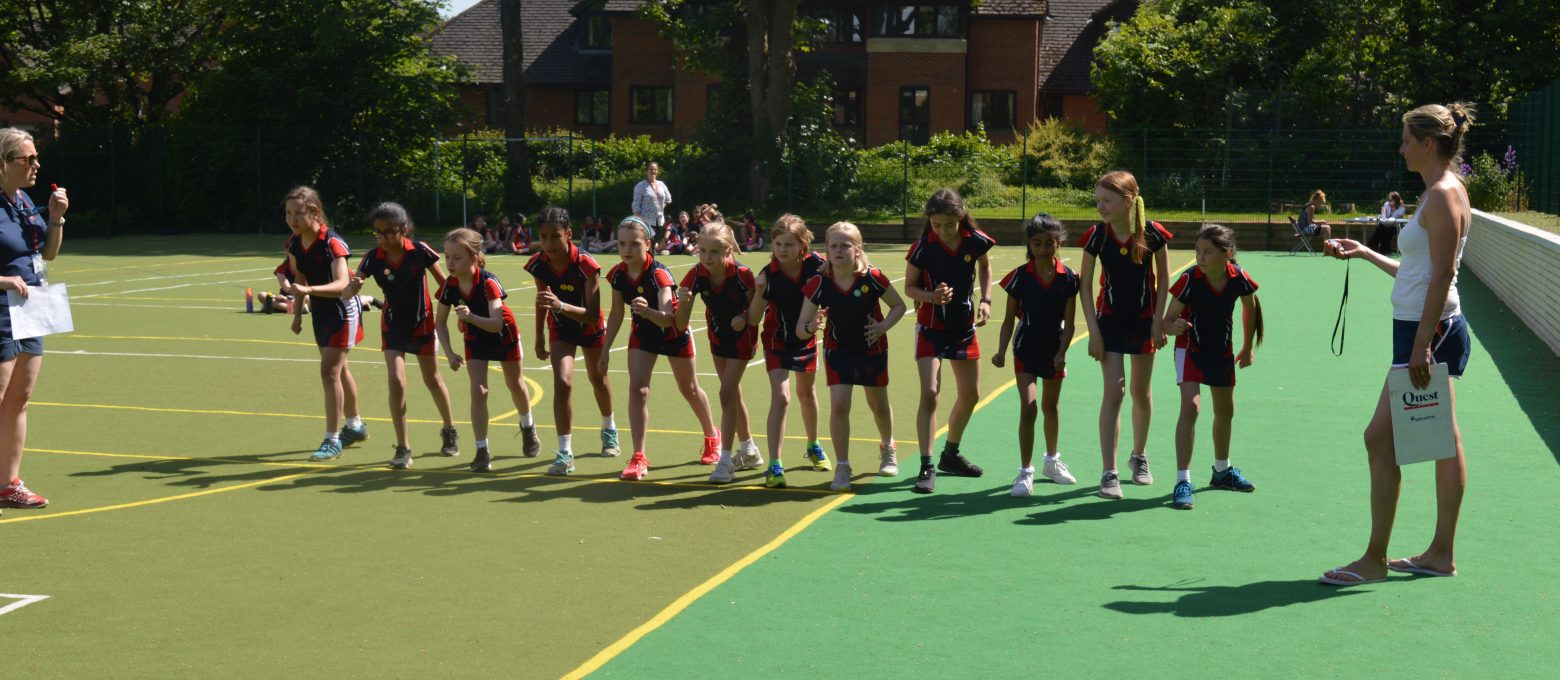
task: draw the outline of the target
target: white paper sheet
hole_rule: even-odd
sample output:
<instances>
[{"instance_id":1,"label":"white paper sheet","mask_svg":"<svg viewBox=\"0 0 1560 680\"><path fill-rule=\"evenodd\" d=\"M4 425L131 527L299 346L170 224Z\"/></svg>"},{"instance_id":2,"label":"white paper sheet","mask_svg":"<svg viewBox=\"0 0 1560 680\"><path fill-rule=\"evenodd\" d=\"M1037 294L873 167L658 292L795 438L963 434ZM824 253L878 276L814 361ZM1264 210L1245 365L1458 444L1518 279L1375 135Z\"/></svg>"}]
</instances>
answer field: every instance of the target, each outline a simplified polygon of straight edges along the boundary
<instances>
[{"instance_id":1,"label":"white paper sheet","mask_svg":"<svg viewBox=\"0 0 1560 680\"><path fill-rule=\"evenodd\" d=\"M1446 363L1433 364L1430 382L1425 390L1415 390L1407 368L1393 368L1388 374L1389 406L1391 412L1396 462L1400 465L1450 458L1456 455L1453 433L1450 380Z\"/></svg>"},{"instance_id":2,"label":"white paper sheet","mask_svg":"<svg viewBox=\"0 0 1560 680\"><path fill-rule=\"evenodd\" d=\"M7 300L11 322L13 339L19 340L74 331L73 322L65 283L29 286L27 299L22 298L14 291L7 291Z\"/></svg>"}]
</instances>

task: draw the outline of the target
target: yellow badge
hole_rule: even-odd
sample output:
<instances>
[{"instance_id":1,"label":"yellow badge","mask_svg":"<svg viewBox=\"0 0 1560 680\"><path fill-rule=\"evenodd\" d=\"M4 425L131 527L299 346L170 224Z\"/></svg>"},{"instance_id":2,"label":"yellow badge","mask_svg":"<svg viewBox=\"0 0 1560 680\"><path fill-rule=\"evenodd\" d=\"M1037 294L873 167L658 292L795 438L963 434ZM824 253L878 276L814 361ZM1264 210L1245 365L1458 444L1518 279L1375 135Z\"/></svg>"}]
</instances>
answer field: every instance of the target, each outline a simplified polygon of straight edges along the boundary
<instances>
[{"instance_id":1,"label":"yellow badge","mask_svg":"<svg viewBox=\"0 0 1560 680\"><path fill-rule=\"evenodd\" d=\"M967 254L966 254L963 259L967 263L972 261L972 256Z\"/></svg>"},{"instance_id":2,"label":"yellow badge","mask_svg":"<svg viewBox=\"0 0 1560 680\"><path fill-rule=\"evenodd\" d=\"M639 285L636 289L638 293L643 294L644 292L644 287ZM1125 249L1123 249L1123 254L1125 251Z\"/></svg>"},{"instance_id":3,"label":"yellow badge","mask_svg":"<svg viewBox=\"0 0 1560 680\"><path fill-rule=\"evenodd\" d=\"M568 284L563 284L558 287L562 290L571 292L575 290L575 286Z\"/></svg>"},{"instance_id":4,"label":"yellow badge","mask_svg":"<svg viewBox=\"0 0 1560 680\"><path fill-rule=\"evenodd\" d=\"M863 284L860 289L860 293L863 294L867 294L869 291L869 287L865 284Z\"/></svg>"},{"instance_id":5,"label":"yellow badge","mask_svg":"<svg viewBox=\"0 0 1560 680\"><path fill-rule=\"evenodd\" d=\"M1121 247L1119 251L1121 255L1127 255L1128 253L1128 248L1124 247Z\"/></svg>"}]
</instances>

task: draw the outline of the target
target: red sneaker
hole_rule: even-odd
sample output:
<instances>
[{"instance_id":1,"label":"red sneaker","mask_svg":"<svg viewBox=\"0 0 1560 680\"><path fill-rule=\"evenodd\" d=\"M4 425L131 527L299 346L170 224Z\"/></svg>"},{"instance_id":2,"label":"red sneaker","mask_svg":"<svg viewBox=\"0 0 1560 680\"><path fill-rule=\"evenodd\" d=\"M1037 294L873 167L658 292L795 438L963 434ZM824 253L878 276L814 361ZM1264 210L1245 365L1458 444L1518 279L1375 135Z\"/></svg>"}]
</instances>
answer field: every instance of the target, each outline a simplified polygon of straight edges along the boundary
<instances>
[{"instance_id":1,"label":"red sneaker","mask_svg":"<svg viewBox=\"0 0 1560 680\"><path fill-rule=\"evenodd\" d=\"M644 479L648 474L648 462L646 456L641 452L636 452L630 459L626 467L619 477L624 480L636 481Z\"/></svg>"},{"instance_id":2,"label":"red sneaker","mask_svg":"<svg viewBox=\"0 0 1560 680\"><path fill-rule=\"evenodd\" d=\"M44 508L48 503L47 499L28 490L19 478L0 491L0 507L23 508L27 509Z\"/></svg>"},{"instance_id":3,"label":"red sneaker","mask_svg":"<svg viewBox=\"0 0 1560 680\"><path fill-rule=\"evenodd\" d=\"M700 459L700 464L705 465L714 465L718 463L720 459L720 433L718 432L713 436L709 436L704 438L702 453Z\"/></svg>"}]
</instances>

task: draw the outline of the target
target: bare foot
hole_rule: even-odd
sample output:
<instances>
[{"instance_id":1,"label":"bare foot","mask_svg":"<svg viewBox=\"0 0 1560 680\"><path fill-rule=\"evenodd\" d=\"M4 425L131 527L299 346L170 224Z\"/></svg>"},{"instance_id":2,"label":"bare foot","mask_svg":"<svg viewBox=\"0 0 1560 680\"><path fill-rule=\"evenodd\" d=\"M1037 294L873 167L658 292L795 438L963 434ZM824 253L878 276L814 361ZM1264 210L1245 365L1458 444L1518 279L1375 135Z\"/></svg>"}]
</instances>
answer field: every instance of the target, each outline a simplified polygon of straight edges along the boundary
<instances>
[{"instance_id":1,"label":"bare foot","mask_svg":"<svg viewBox=\"0 0 1560 680\"><path fill-rule=\"evenodd\" d=\"M1425 553L1409 558L1394 559L1387 562L1388 567L1395 571L1433 575L1452 575L1456 573L1455 562L1450 555L1440 554L1427 551Z\"/></svg>"},{"instance_id":2,"label":"bare foot","mask_svg":"<svg viewBox=\"0 0 1560 680\"><path fill-rule=\"evenodd\" d=\"M1363 557L1349 564L1325 572L1323 577L1342 582L1357 583L1382 579L1386 578L1388 574L1385 561L1367 557Z\"/></svg>"}]
</instances>

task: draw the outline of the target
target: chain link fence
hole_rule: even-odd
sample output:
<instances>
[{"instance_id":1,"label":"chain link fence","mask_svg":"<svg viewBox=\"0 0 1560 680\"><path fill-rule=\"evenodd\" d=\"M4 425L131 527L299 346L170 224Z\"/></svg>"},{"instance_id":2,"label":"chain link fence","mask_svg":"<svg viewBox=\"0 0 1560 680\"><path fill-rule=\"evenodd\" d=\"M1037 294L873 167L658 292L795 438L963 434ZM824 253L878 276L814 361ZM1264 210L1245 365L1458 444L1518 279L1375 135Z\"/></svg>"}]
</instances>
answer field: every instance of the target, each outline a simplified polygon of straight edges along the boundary
<instances>
[{"instance_id":1,"label":"chain link fence","mask_svg":"<svg viewBox=\"0 0 1560 680\"><path fill-rule=\"evenodd\" d=\"M1556 81L1548 86L1532 93L1512 104L1509 111L1509 136L1527 183L1531 209L1552 214L1560 214L1560 81Z\"/></svg>"}]
</instances>

